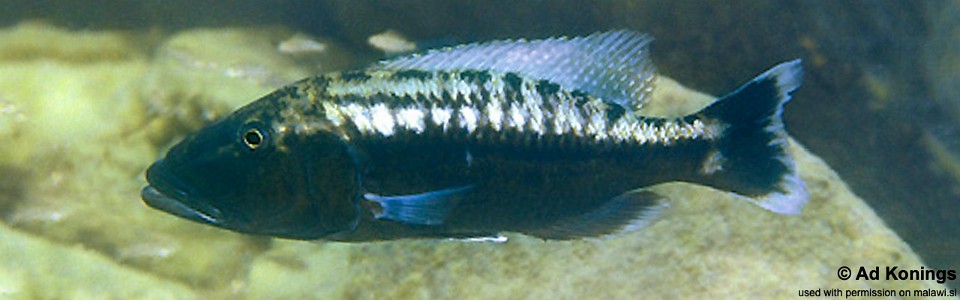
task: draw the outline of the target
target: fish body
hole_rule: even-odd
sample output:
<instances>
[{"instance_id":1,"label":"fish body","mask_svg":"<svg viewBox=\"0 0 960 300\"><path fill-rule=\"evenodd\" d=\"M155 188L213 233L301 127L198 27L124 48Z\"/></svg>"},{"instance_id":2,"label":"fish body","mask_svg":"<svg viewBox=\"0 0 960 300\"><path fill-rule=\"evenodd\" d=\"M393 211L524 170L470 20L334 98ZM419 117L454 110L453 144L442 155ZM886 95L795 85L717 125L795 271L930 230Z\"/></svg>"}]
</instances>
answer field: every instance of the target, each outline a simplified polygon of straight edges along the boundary
<instances>
[{"instance_id":1,"label":"fish body","mask_svg":"<svg viewBox=\"0 0 960 300\"><path fill-rule=\"evenodd\" d=\"M798 60L780 64L698 112L680 117L646 117L643 111L655 89L656 74L647 56L650 37L629 31L612 31L571 39L564 38L528 41L498 41L460 46L387 61L365 69L317 75L283 87L187 137L148 169L142 197L148 205L187 219L245 233L299 239L366 241L405 238L483 238L509 230L548 239L570 239L608 235L644 227L655 219L666 206L663 198L643 187L671 181L687 181L721 189L776 213L797 214L807 199L805 188L786 149L788 141L781 119L783 106L800 83L801 67Z\"/></svg>"}]
</instances>

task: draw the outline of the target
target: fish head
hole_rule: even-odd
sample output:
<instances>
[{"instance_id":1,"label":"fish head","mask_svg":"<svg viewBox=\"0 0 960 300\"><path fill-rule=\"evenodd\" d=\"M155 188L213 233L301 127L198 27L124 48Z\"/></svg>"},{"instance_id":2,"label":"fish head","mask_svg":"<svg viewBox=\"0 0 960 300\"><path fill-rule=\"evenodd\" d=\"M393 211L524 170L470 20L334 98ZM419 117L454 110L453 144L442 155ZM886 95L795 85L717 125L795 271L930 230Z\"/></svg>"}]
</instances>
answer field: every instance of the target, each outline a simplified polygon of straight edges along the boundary
<instances>
[{"instance_id":1,"label":"fish head","mask_svg":"<svg viewBox=\"0 0 960 300\"><path fill-rule=\"evenodd\" d=\"M328 235L354 229L359 219L359 178L355 156L349 145L336 135L324 130L300 131L289 129L296 126L280 125L276 104L265 98L239 110L231 115L195 132L171 148L165 156L151 165L145 173L149 185L140 192L144 202L149 206L189 220L244 233L296 239L316 239Z\"/></svg>"}]
</instances>

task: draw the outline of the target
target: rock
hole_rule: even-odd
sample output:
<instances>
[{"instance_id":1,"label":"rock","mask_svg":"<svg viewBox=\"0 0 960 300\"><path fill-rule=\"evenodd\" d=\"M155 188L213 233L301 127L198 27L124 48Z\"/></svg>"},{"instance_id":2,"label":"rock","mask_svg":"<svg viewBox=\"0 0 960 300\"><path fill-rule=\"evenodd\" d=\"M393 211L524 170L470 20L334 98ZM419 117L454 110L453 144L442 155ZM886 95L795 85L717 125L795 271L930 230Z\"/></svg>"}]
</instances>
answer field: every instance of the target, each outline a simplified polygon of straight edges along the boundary
<instances>
[{"instance_id":1,"label":"rock","mask_svg":"<svg viewBox=\"0 0 960 300\"><path fill-rule=\"evenodd\" d=\"M136 41L130 33L110 31L85 33L73 32L38 23L26 23L0 32L6 45L0 47L0 76L0 100L8 113L0 114L0 138L14 147L0 147L0 204L2 220L11 227L65 245L79 245L125 266L135 268L197 288L224 287L234 278L224 276L209 276L204 271L214 269L238 275L256 247L250 247L248 239L238 235L220 235L219 231L170 219L140 204L139 190L145 183L142 175L147 163L157 158L162 147L169 143L174 134L170 133L175 115L154 116L148 103L156 98L140 97L153 66L145 49L132 46ZM37 53L26 58L8 53ZM179 240L182 235L193 236L196 240ZM198 125L200 117L192 116ZM211 233L221 238L208 238Z\"/></svg>"},{"instance_id":2,"label":"rock","mask_svg":"<svg viewBox=\"0 0 960 300\"><path fill-rule=\"evenodd\" d=\"M0 293L0 297L7 299L199 299L198 295L184 284L164 279L153 274L145 273L120 264L96 251L79 246L68 246L51 242L47 240L16 231L5 225L0 225Z\"/></svg>"}]
</instances>

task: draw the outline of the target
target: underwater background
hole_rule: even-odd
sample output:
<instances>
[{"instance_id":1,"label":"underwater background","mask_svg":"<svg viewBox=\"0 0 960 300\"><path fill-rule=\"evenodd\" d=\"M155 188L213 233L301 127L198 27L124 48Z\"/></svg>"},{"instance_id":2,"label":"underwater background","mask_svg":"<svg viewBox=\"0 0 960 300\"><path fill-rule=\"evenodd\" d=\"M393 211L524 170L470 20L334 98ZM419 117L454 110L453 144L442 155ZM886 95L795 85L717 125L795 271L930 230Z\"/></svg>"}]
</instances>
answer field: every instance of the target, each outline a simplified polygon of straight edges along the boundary
<instances>
[{"instance_id":1,"label":"underwater background","mask_svg":"<svg viewBox=\"0 0 960 300\"><path fill-rule=\"evenodd\" d=\"M21 299L102 298L474 298L636 297L641 291L647 296L791 297L801 288L941 288L932 281L841 281L835 277L838 267L902 265L909 268L960 269L960 19L960 1L225 1L3 1L0 13L0 136L6 141L0 151L0 295ZM663 188L673 199L671 213L646 231L610 240L547 242L516 235L506 244L412 241L354 244L297 242L247 236L191 223L145 207L139 199L144 168L184 135L279 86L316 73L363 66L402 51L497 39L575 36L624 27L653 35L652 59L660 72L691 88L715 95L724 94L777 63L802 57L805 70L804 82L784 111L787 130L804 149L795 149L813 197L801 217L780 216L738 203L706 188L677 184ZM369 41L375 35L388 42Z\"/></svg>"}]
</instances>

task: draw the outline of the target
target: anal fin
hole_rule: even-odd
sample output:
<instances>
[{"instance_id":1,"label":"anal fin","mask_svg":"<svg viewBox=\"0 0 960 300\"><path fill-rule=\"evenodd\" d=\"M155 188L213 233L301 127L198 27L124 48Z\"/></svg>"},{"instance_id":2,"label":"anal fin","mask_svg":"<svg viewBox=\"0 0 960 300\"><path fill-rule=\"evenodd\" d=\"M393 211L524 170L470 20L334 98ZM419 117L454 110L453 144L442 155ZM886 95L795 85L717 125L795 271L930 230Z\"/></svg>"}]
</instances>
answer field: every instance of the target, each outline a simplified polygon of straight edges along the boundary
<instances>
[{"instance_id":1,"label":"anal fin","mask_svg":"<svg viewBox=\"0 0 960 300\"><path fill-rule=\"evenodd\" d=\"M378 219L387 219L403 223L419 225L440 225L453 208L457 205L460 199L473 189L473 185L463 186L418 194L393 196L382 196L368 193L364 195L365 199L379 204L382 209L373 216Z\"/></svg>"},{"instance_id":2,"label":"anal fin","mask_svg":"<svg viewBox=\"0 0 960 300\"><path fill-rule=\"evenodd\" d=\"M614 198L603 205L586 213L558 220L553 224L539 229L523 231L523 233L545 239L570 240L574 239L605 236L642 229L653 223L662 213L663 209L667 206L662 196L650 191L638 190L626 193Z\"/></svg>"}]
</instances>

